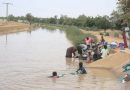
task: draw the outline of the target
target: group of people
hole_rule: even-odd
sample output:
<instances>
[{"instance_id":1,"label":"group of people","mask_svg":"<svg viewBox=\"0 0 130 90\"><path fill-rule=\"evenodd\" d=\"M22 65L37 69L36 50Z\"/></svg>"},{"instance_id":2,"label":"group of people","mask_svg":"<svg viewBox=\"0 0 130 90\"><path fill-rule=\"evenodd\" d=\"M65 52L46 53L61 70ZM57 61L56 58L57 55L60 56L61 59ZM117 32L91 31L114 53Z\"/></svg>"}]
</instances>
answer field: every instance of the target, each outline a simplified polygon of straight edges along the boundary
<instances>
[{"instance_id":1,"label":"group of people","mask_svg":"<svg viewBox=\"0 0 130 90\"><path fill-rule=\"evenodd\" d=\"M71 47L67 48L66 55L67 58L73 58L71 57L78 58L84 60L86 60L87 63L92 62L105 57L108 55L109 55L109 50L107 46L108 46L103 37L103 35L101 35L101 41L99 43L95 43L94 39L90 37L86 37L84 40L84 44L80 44L76 47Z\"/></svg>"},{"instance_id":2,"label":"group of people","mask_svg":"<svg viewBox=\"0 0 130 90\"><path fill-rule=\"evenodd\" d=\"M104 39L102 35L101 37L101 41L97 44L95 43L93 38L89 37L86 37L84 40L84 44L80 44L76 47L72 46L72 47L67 48L66 55L67 58L73 58L71 57L76 58L78 58L84 60L86 60L86 62L90 62L106 57L109 53L107 48L107 44ZM77 74L87 74L87 72L85 68L86 67L84 67L82 62L79 62L79 66L77 70L76 71ZM59 78L60 76L60 74L59 76L55 70L50 77L53 78Z\"/></svg>"}]
</instances>

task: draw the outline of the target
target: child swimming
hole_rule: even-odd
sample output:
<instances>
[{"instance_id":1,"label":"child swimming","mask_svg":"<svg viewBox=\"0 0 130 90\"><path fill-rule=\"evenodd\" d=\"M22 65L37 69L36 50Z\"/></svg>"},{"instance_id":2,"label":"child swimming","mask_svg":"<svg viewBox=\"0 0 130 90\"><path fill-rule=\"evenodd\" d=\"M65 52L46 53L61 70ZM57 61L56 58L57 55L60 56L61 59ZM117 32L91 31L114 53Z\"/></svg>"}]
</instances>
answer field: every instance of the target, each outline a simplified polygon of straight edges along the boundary
<instances>
[{"instance_id":1,"label":"child swimming","mask_svg":"<svg viewBox=\"0 0 130 90\"><path fill-rule=\"evenodd\" d=\"M49 78L59 78L59 76L58 76L56 71L54 71L53 73L52 71L52 76L49 76Z\"/></svg>"},{"instance_id":2,"label":"child swimming","mask_svg":"<svg viewBox=\"0 0 130 90\"><path fill-rule=\"evenodd\" d=\"M79 74L86 74L87 73L84 67L83 68L83 63L81 62L79 62L79 68L76 72Z\"/></svg>"}]
</instances>

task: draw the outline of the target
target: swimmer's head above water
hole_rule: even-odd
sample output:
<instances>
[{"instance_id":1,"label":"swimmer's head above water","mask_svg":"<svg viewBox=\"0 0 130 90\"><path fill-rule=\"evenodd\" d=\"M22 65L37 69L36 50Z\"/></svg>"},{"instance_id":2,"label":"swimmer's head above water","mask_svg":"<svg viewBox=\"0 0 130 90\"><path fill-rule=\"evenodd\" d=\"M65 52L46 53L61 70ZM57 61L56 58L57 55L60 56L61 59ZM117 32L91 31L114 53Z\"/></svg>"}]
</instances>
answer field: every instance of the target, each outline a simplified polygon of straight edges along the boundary
<instances>
[{"instance_id":1,"label":"swimmer's head above water","mask_svg":"<svg viewBox=\"0 0 130 90\"><path fill-rule=\"evenodd\" d=\"M51 78L59 78L59 76L58 76L56 71L54 71L53 73L52 71L52 76L49 77Z\"/></svg>"},{"instance_id":2,"label":"swimmer's head above water","mask_svg":"<svg viewBox=\"0 0 130 90\"><path fill-rule=\"evenodd\" d=\"M55 71L53 72L52 73L53 78L55 76L57 76L57 72Z\"/></svg>"}]
</instances>

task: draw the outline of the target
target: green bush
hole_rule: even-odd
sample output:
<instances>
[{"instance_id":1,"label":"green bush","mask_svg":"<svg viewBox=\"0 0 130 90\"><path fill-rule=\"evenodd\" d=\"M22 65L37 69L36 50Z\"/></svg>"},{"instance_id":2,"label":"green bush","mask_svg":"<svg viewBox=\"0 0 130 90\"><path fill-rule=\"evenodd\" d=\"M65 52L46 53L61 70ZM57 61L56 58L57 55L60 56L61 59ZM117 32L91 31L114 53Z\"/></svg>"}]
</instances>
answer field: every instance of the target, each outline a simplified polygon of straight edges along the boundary
<instances>
[{"instance_id":1,"label":"green bush","mask_svg":"<svg viewBox=\"0 0 130 90\"><path fill-rule=\"evenodd\" d=\"M107 32L103 35L107 36L110 36L109 32Z\"/></svg>"},{"instance_id":2,"label":"green bush","mask_svg":"<svg viewBox=\"0 0 130 90\"><path fill-rule=\"evenodd\" d=\"M119 37L119 33L118 32L114 32L114 37Z\"/></svg>"}]
</instances>

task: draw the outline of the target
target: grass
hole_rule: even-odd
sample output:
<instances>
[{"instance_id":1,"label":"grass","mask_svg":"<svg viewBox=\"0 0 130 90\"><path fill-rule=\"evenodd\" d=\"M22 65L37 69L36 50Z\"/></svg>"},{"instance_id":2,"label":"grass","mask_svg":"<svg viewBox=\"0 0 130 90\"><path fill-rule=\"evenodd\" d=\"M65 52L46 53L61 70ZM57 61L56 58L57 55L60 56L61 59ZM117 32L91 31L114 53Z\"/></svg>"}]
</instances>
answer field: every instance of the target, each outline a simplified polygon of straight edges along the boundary
<instances>
[{"instance_id":1,"label":"grass","mask_svg":"<svg viewBox=\"0 0 130 90\"><path fill-rule=\"evenodd\" d=\"M119 32L114 32L114 37L119 37Z\"/></svg>"},{"instance_id":2,"label":"grass","mask_svg":"<svg viewBox=\"0 0 130 90\"><path fill-rule=\"evenodd\" d=\"M65 31L68 39L73 42L74 45L78 45L82 43L84 43L84 38L87 37L92 37L96 39L96 37L95 36L88 33L89 34L86 34L80 31L80 29L76 27L72 26L71 27L67 27Z\"/></svg>"},{"instance_id":3,"label":"grass","mask_svg":"<svg viewBox=\"0 0 130 90\"><path fill-rule=\"evenodd\" d=\"M74 26L70 26L56 25L44 25L43 27L50 30L54 30L59 29L60 30L64 30L64 32L65 32L67 37L72 43L72 44L76 46L82 43L84 43L84 38L87 37L93 37L97 42L96 36L92 35L88 33L88 34L83 33L78 27Z\"/></svg>"}]
</instances>

